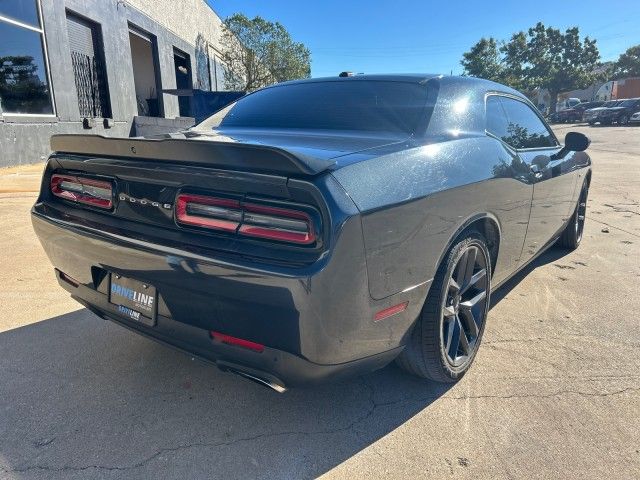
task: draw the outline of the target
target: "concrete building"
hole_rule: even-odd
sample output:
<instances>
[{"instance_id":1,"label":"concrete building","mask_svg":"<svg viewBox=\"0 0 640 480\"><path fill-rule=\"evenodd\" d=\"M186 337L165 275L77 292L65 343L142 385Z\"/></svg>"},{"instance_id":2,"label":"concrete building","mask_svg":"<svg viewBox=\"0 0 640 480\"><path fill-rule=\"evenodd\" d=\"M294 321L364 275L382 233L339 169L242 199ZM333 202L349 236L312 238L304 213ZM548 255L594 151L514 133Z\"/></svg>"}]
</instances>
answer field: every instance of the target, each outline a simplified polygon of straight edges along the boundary
<instances>
[{"instance_id":1,"label":"concrete building","mask_svg":"<svg viewBox=\"0 0 640 480\"><path fill-rule=\"evenodd\" d=\"M134 117L139 123L158 124L169 131L192 123L189 98L163 93L167 90L196 88L209 91L224 91L224 66L221 61L222 21L204 0L12 0L0 3L0 167L43 160L49 153L49 137L56 133L84 133L114 136L128 136L134 133Z\"/></svg>"}]
</instances>

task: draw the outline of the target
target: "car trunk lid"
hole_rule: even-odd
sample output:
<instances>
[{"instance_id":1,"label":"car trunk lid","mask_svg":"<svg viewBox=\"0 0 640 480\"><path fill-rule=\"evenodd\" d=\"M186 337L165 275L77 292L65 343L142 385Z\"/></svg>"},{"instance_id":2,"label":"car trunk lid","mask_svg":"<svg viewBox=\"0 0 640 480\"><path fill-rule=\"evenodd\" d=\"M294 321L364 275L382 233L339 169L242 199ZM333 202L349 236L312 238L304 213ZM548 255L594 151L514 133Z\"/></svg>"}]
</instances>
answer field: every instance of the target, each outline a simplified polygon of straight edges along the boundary
<instances>
[{"instance_id":1,"label":"car trunk lid","mask_svg":"<svg viewBox=\"0 0 640 480\"><path fill-rule=\"evenodd\" d=\"M52 150L57 153L89 155L94 157L125 158L175 164L187 164L240 171L281 174L288 176L314 176L335 166L335 158L405 140L394 136L357 132L313 132L249 131L242 129L203 132L191 131L146 138L112 138L99 135L54 135L51 140Z\"/></svg>"}]
</instances>

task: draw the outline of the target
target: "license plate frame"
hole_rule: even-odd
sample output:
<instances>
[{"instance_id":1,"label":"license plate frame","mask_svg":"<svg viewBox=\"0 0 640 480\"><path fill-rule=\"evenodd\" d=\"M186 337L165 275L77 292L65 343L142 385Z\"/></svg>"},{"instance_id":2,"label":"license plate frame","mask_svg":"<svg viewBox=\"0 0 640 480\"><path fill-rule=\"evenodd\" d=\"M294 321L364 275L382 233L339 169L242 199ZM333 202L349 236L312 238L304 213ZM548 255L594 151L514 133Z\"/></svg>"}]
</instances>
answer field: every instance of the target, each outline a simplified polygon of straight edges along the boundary
<instances>
[{"instance_id":1,"label":"license plate frame","mask_svg":"<svg viewBox=\"0 0 640 480\"><path fill-rule=\"evenodd\" d=\"M131 320L142 323L148 326L155 326L157 317L157 291L156 287L148 283L136 279L111 272L109 279L109 303L117 307L118 313Z\"/></svg>"}]
</instances>

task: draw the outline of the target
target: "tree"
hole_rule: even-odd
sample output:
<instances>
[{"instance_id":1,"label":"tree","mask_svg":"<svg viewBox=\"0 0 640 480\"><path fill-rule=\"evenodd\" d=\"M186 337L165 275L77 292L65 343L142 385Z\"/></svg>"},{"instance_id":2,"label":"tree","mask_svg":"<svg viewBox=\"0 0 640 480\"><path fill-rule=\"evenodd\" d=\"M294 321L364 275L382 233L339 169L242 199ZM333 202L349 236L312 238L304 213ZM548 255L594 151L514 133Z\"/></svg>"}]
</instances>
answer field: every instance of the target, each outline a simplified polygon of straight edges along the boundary
<instances>
[{"instance_id":1,"label":"tree","mask_svg":"<svg viewBox=\"0 0 640 480\"><path fill-rule=\"evenodd\" d=\"M598 79L596 69L599 65L600 56L595 40L588 37L581 41L578 27L568 28L564 33L557 29L539 23L526 31L514 33L508 42L503 43L499 50L499 55L490 62L479 60L483 65L490 65L495 62L501 66L497 80L515 88L523 90L532 90L536 88L548 89L551 99L551 111L555 110L558 94L563 91L586 87ZM481 44L482 40L463 56L462 64L465 68L465 73L476 75L467 69L467 65L475 65L477 54L491 53L491 48L481 49L476 48Z\"/></svg>"},{"instance_id":2,"label":"tree","mask_svg":"<svg viewBox=\"0 0 640 480\"><path fill-rule=\"evenodd\" d=\"M613 74L615 78L635 77L640 76L640 45L635 45L637 46L630 47L625 53L621 54L619 58L615 63L613 67Z\"/></svg>"},{"instance_id":3,"label":"tree","mask_svg":"<svg viewBox=\"0 0 640 480\"><path fill-rule=\"evenodd\" d=\"M251 20L242 14L235 14L224 21L224 29L221 41L223 49L223 61L225 65L225 81L228 88L244 91L251 91L273 83L300 78L308 78L310 74L310 52L303 44L294 41L283 25L277 22L270 22L258 16Z\"/></svg>"},{"instance_id":4,"label":"tree","mask_svg":"<svg viewBox=\"0 0 640 480\"><path fill-rule=\"evenodd\" d=\"M461 64L463 66L465 75L501 82L503 77L504 66L500 54L497 41L492 37L486 38L482 37L468 52L464 52Z\"/></svg>"},{"instance_id":5,"label":"tree","mask_svg":"<svg viewBox=\"0 0 640 480\"><path fill-rule=\"evenodd\" d=\"M31 112L35 113L45 110L49 100L49 95L47 86L38 75L38 67L32 56L6 56L0 58L0 97L4 109L10 112L17 112L25 109Z\"/></svg>"}]
</instances>

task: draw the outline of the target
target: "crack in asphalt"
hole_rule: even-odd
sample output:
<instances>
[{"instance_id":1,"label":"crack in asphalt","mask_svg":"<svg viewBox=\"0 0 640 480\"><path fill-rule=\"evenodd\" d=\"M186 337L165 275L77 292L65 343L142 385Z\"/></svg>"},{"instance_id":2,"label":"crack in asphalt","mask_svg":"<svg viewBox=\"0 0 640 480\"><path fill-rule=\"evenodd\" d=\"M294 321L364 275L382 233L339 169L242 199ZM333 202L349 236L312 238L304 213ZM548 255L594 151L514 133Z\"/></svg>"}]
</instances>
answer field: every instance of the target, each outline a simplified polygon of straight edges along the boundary
<instances>
[{"instance_id":1,"label":"crack in asphalt","mask_svg":"<svg viewBox=\"0 0 640 480\"><path fill-rule=\"evenodd\" d=\"M397 405L404 403L421 403L425 401L440 399L457 400L498 399L503 400L527 398L550 398L567 395L576 395L588 397L607 397L640 391L640 387L629 387L611 392L584 392L576 390L562 390L546 394L480 395L468 395L454 396L444 395L440 396L436 394L412 399L402 399L386 402L375 402L375 388L361 378L362 383L369 391L368 401L370 405L365 413L345 427L318 430L314 431L289 431L273 433L266 433L220 442L200 442L161 448L151 455L132 465L124 466L89 465L81 466L66 466L58 467L43 465L32 465L10 469L0 467L0 472L7 473L23 473L35 470L40 470L48 472L62 472L69 471L80 472L92 469L110 471L124 471L133 470L143 467L164 454L176 452L193 448L215 448L234 445L239 443L250 442L257 440L282 436L297 435L307 436L339 433L353 429L355 433L359 435L355 427L370 418L378 408Z\"/></svg>"},{"instance_id":2,"label":"crack in asphalt","mask_svg":"<svg viewBox=\"0 0 640 480\"><path fill-rule=\"evenodd\" d=\"M229 441L217 442L200 442L161 448L151 455L132 465L126 466L107 466L101 465L69 466L57 467L42 465L33 465L19 468L9 469L0 466L0 472L9 473L24 473L33 470L39 470L55 472L74 471L83 471L91 469L114 471L125 471L140 468L151 462L156 458L164 454L192 448L215 448L234 445L238 443L249 442L266 438L293 435L317 435L338 433L352 429L359 423L364 421L370 417L378 407L384 405L377 405L373 398L375 393L372 386L367 383L364 379L361 379L363 384L370 391L368 400L371 404L366 413L355 420L345 427L312 431L288 431L272 433L265 433L247 437L243 437Z\"/></svg>"},{"instance_id":3,"label":"crack in asphalt","mask_svg":"<svg viewBox=\"0 0 640 480\"><path fill-rule=\"evenodd\" d=\"M629 210L621 207L625 206L626 205L621 206L610 204L602 204L606 207L612 208L616 213L628 213L636 215L640 215L640 213L635 211ZM637 206L637 204L632 204L628 206Z\"/></svg>"},{"instance_id":4,"label":"crack in asphalt","mask_svg":"<svg viewBox=\"0 0 640 480\"><path fill-rule=\"evenodd\" d=\"M590 339L599 342L608 342L634 347L640 347L640 343L626 341L625 339L614 338L610 337L590 334L567 334L561 337L544 337L518 338L510 339L510 338L485 341L482 342L483 345L492 345L514 343L532 343L539 342L562 341L566 340L568 337Z\"/></svg>"},{"instance_id":5,"label":"crack in asphalt","mask_svg":"<svg viewBox=\"0 0 640 480\"><path fill-rule=\"evenodd\" d=\"M594 221L594 222L602 224L614 229L618 230L638 238L640 238L640 234L635 233L625 230L621 228L596 219L592 217L589 217L589 221Z\"/></svg>"}]
</instances>

